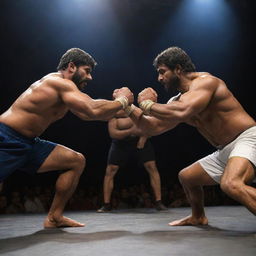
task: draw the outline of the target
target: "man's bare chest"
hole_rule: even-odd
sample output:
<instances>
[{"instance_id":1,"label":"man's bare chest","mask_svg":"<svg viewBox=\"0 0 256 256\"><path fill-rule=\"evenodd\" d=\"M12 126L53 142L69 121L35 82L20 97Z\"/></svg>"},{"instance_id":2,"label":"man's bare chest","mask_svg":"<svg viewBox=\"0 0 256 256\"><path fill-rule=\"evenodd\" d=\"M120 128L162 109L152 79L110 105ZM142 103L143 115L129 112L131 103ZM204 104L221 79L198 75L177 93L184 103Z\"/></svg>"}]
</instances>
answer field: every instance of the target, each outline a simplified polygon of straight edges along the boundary
<instances>
[{"instance_id":1,"label":"man's bare chest","mask_svg":"<svg viewBox=\"0 0 256 256\"><path fill-rule=\"evenodd\" d=\"M213 121L217 118L216 117L212 111L206 110L200 113L195 115L188 120L187 123L192 126L199 128L211 125L211 124L215 122Z\"/></svg>"}]
</instances>

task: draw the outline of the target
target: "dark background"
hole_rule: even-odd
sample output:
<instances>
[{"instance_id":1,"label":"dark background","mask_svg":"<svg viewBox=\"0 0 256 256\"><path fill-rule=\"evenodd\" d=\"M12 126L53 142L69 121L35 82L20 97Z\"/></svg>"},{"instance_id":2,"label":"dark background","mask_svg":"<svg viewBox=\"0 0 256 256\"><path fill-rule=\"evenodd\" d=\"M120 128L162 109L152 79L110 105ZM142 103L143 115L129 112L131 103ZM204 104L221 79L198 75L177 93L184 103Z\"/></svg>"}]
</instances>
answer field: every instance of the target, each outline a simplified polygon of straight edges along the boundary
<instances>
[{"instance_id":1,"label":"dark background","mask_svg":"<svg viewBox=\"0 0 256 256\"><path fill-rule=\"evenodd\" d=\"M255 84L254 80L255 66L255 25L255 4L253 0L121 0L17 0L15 1L0 1L1 55L1 69L0 84L1 88L0 105L1 114L32 83L46 74L55 71L60 58L67 49L74 47L82 48L93 56L98 63L93 75L94 80L88 85L85 92L94 98L102 98L111 99L112 91L123 86L127 86L137 95L143 88L151 86L159 93L159 102L165 103L172 95L168 95L157 81L157 74L152 65L153 60L159 52L171 46L179 46L189 54L199 71L206 71L223 79L247 111L255 118ZM106 122L83 122L70 113L65 117L52 125L41 137L67 146L83 153L87 159L87 168L81 179L81 185L102 186L110 140ZM152 139L156 152L158 165L163 184L177 180L177 171L214 150L194 128L181 124L176 128ZM149 178L147 174L135 166L131 166L117 174L118 184L126 184L140 183ZM16 173L6 180L15 185L26 183L49 182L54 179L56 174L45 174L34 177Z\"/></svg>"}]
</instances>

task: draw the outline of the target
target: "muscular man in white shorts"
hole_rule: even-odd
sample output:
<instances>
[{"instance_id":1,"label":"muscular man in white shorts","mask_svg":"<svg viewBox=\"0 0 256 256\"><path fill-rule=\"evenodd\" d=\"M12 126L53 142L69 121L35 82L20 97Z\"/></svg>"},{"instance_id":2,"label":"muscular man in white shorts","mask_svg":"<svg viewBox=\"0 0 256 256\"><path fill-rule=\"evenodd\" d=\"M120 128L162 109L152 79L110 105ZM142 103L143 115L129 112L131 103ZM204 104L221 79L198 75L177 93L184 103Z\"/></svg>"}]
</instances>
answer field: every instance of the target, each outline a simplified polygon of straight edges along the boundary
<instances>
[{"instance_id":1,"label":"muscular man in white shorts","mask_svg":"<svg viewBox=\"0 0 256 256\"><path fill-rule=\"evenodd\" d=\"M177 47L170 47L158 55L154 61L154 65L158 73L158 81L164 85L166 89L174 88L181 93L166 104L161 104L157 103L157 93L151 88L144 89L138 96L138 102L144 114L139 110L135 109L130 116L138 126L142 129L150 136L158 135L177 126L180 123L186 123L196 127L201 134L213 145L217 148L216 152L206 157L183 169L179 174L179 178L192 208L192 215L179 220L173 221L168 225L204 225L208 224L208 220L205 214L203 204L203 186L220 184L222 190L231 197L247 207L256 216L256 189L250 185L255 179L256 153L256 124L254 120L243 108L237 100L228 89L225 83L220 79L208 73L195 71L195 67L190 58L183 50ZM116 90L113 97L120 91Z\"/></svg>"}]
</instances>

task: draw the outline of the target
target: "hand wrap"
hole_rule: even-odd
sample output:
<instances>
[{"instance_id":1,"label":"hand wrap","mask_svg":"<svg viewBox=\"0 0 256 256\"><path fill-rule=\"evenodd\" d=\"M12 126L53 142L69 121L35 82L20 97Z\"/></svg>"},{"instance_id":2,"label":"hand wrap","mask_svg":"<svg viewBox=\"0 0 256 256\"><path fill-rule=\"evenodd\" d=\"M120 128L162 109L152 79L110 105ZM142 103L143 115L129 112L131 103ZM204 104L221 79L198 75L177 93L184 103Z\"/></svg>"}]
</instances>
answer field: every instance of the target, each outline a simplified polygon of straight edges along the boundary
<instances>
[{"instance_id":1,"label":"hand wrap","mask_svg":"<svg viewBox=\"0 0 256 256\"><path fill-rule=\"evenodd\" d=\"M124 110L125 112L128 116L134 111L135 107L136 106L132 104L131 106L127 106Z\"/></svg>"},{"instance_id":2,"label":"hand wrap","mask_svg":"<svg viewBox=\"0 0 256 256\"><path fill-rule=\"evenodd\" d=\"M122 96L117 98L113 101L117 101L121 103L122 104L122 108L124 109L128 107L129 104L128 99L126 96Z\"/></svg>"},{"instance_id":3,"label":"hand wrap","mask_svg":"<svg viewBox=\"0 0 256 256\"><path fill-rule=\"evenodd\" d=\"M143 101L142 101L139 105L142 110L143 110L144 114L149 115L150 115L150 111L152 106L155 102L154 102L151 100L145 100Z\"/></svg>"}]
</instances>

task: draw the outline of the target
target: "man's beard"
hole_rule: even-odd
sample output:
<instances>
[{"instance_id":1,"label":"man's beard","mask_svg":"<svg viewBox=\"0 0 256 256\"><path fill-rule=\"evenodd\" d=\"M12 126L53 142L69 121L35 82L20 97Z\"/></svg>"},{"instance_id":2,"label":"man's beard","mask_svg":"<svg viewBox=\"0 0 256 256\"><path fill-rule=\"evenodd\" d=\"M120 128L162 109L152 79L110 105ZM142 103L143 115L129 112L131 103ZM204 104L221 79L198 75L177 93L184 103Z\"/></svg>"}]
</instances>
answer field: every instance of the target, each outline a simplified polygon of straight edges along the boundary
<instances>
[{"instance_id":1,"label":"man's beard","mask_svg":"<svg viewBox=\"0 0 256 256\"><path fill-rule=\"evenodd\" d=\"M174 76L170 79L165 87L165 90L166 88L167 92L172 93L177 92L177 91L180 86L180 79L177 77L179 76L173 75Z\"/></svg>"},{"instance_id":2,"label":"man's beard","mask_svg":"<svg viewBox=\"0 0 256 256\"><path fill-rule=\"evenodd\" d=\"M84 86L81 86L81 82L82 83L86 82L86 79L82 79L81 75L79 74L78 69L74 74L72 78L72 80L80 90L83 90Z\"/></svg>"}]
</instances>

